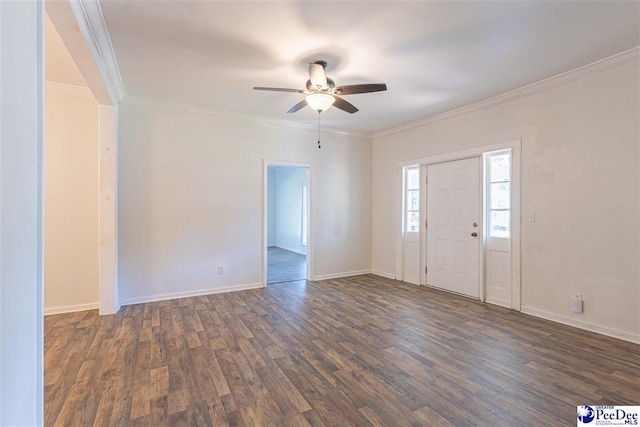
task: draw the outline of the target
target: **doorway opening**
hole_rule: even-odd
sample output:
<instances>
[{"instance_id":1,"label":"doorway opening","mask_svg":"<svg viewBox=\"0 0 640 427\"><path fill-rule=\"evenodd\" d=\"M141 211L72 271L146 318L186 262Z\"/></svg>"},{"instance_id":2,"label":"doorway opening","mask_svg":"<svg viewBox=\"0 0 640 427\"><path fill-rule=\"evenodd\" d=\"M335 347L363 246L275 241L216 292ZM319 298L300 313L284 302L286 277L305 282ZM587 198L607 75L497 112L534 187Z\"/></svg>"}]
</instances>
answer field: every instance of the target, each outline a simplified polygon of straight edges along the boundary
<instances>
[{"instance_id":1,"label":"doorway opening","mask_svg":"<svg viewBox=\"0 0 640 427\"><path fill-rule=\"evenodd\" d=\"M263 283L267 285L304 281L310 278L310 266L308 261L310 253L309 225L310 221L310 203L309 166L287 163L266 162L265 167L265 198L266 202L265 217L265 253Z\"/></svg>"}]
</instances>

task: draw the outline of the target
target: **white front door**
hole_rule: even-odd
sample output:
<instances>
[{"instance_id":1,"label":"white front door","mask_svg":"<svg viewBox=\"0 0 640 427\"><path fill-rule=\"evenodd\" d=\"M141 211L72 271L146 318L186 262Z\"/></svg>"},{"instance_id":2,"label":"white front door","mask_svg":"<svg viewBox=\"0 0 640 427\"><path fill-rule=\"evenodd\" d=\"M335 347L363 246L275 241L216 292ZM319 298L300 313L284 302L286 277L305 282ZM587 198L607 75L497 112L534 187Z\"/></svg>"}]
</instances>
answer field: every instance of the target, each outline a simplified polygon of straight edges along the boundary
<instances>
[{"instance_id":1,"label":"white front door","mask_svg":"<svg viewBox=\"0 0 640 427\"><path fill-rule=\"evenodd\" d=\"M479 298L479 265L480 243L482 239L480 222L480 158L461 160L431 165L427 169L428 181L427 204L427 285L476 298Z\"/></svg>"}]
</instances>

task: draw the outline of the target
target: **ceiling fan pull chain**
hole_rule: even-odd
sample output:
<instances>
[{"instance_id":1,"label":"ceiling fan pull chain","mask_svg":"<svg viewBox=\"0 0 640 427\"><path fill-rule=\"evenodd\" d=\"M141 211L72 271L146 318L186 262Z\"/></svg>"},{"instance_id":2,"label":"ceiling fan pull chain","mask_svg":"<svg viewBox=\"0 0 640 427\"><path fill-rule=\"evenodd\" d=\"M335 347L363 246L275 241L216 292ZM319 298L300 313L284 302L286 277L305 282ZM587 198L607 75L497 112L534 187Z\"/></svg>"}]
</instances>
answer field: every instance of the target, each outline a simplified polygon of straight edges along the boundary
<instances>
[{"instance_id":1,"label":"ceiling fan pull chain","mask_svg":"<svg viewBox=\"0 0 640 427\"><path fill-rule=\"evenodd\" d=\"M319 150L321 148L320 141L320 116L321 112L318 112L318 146Z\"/></svg>"}]
</instances>

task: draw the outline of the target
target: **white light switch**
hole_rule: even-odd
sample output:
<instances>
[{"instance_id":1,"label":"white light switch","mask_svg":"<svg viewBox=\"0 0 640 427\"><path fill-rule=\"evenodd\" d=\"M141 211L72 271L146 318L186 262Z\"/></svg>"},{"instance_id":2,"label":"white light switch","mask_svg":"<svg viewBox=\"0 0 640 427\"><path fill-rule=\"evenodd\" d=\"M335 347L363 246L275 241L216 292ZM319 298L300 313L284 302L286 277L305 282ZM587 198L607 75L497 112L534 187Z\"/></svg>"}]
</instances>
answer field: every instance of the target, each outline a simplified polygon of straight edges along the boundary
<instances>
[{"instance_id":1,"label":"white light switch","mask_svg":"<svg viewBox=\"0 0 640 427\"><path fill-rule=\"evenodd\" d=\"M531 212L530 214L529 212L528 219L527 217L528 222L535 222L535 212Z\"/></svg>"}]
</instances>

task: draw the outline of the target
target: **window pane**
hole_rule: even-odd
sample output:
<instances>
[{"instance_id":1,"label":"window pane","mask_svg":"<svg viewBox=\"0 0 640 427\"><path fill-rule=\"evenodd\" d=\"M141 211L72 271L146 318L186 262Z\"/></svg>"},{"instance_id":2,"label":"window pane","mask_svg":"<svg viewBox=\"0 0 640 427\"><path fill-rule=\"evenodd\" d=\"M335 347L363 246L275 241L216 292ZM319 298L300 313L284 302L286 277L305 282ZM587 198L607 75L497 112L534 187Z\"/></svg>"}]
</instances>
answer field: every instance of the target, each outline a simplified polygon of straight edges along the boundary
<instances>
[{"instance_id":1,"label":"window pane","mask_svg":"<svg viewBox=\"0 0 640 427\"><path fill-rule=\"evenodd\" d=\"M419 168L415 167L417 168L407 168L406 171L406 182L407 190L418 189L419 187Z\"/></svg>"},{"instance_id":2,"label":"window pane","mask_svg":"<svg viewBox=\"0 0 640 427\"><path fill-rule=\"evenodd\" d=\"M510 153L504 153L506 154L491 156L490 159L490 182L510 181Z\"/></svg>"},{"instance_id":3,"label":"window pane","mask_svg":"<svg viewBox=\"0 0 640 427\"><path fill-rule=\"evenodd\" d=\"M419 209L419 190L411 190L407 192L407 210L416 211L420 210Z\"/></svg>"},{"instance_id":4,"label":"window pane","mask_svg":"<svg viewBox=\"0 0 640 427\"><path fill-rule=\"evenodd\" d=\"M419 217L420 193L419 189L420 169L418 166L414 166L405 168L405 232L419 232Z\"/></svg>"},{"instance_id":5,"label":"window pane","mask_svg":"<svg viewBox=\"0 0 640 427\"><path fill-rule=\"evenodd\" d=\"M510 209L510 182L501 182L497 183L490 184L490 209Z\"/></svg>"},{"instance_id":6,"label":"window pane","mask_svg":"<svg viewBox=\"0 0 640 427\"><path fill-rule=\"evenodd\" d=\"M409 232L418 232L419 230L419 212L407 212L406 217L406 231Z\"/></svg>"},{"instance_id":7,"label":"window pane","mask_svg":"<svg viewBox=\"0 0 640 427\"><path fill-rule=\"evenodd\" d=\"M490 228L489 232L491 237L509 238L510 232L510 211L490 211Z\"/></svg>"}]
</instances>

